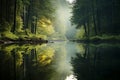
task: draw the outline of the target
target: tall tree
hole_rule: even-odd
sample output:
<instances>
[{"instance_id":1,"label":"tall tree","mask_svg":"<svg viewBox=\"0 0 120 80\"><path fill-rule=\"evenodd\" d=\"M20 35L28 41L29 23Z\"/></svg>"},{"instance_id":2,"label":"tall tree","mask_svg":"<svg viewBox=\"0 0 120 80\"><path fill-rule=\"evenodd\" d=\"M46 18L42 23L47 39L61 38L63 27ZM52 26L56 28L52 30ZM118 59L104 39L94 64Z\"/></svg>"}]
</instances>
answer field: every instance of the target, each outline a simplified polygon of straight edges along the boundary
<instances>
[{"instance_id":1,"label":"tall tree","mask_svg":"<svg viewBox=\"0 0 120 80\"><path fill-rule=\"evenodd\" d=\"M16 7L17 3L17 0L14 0L14 24L11 31L14 33L15 33L16 25L16 15L17 5Z\"/></svg>"}]
</instances>

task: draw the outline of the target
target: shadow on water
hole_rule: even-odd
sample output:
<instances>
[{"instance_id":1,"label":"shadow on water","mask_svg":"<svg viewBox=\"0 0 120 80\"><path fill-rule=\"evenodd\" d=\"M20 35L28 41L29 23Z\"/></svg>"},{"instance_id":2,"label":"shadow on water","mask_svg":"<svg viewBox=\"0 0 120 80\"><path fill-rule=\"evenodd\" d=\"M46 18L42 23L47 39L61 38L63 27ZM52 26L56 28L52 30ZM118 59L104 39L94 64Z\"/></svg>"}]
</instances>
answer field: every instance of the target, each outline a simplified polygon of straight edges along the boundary
<instances>
[{"instance_id":1,"label":"shadow on water","mask_svg":"<svg viewBox=\"0 0 120 80\"><path fill-rule=\"evenodd\" d=\"M116 80L120 79L119 75L120 71L120 48L119 44L114 45L112 44L97 44L99 45L91 44L84 44L84 48L85 48L84 52L82 54L80 53L76 53L76 57L74 58L72 58L71 63L74 68L73 70L75 75L76 75L78 80Z\"/></svg>"},{"instance_id":2,"label":"shadow on water","mask_svg":"<svg viewBox=\"0 0 120 80\"><path fill-rule=\"evenodd\" d=\"M47 75L49 75L53 70L50 64L54 55L54 50L51 48L46 46L46 44L38 45L32 45L28 44L22 45L13 44L11 45L1 45L0 48L0 80L9 80L7 79L12 80L38 80L39 78L43 80L48 80L47 77L48 79Z\"/></svg>"},{"instance_id":3,"label":"shadow on water","mask_svg":"<svg viewBox=\"0 0 120 80\"><path fill-rule=\"evenodd\" d=\"M41 80L39 79L43 80L116 80L119 78L120 68L120 48L119 44L114 44L116 45L110 44L87 44L71 42L55 42L57 43L38 44L20 44L4 45L0 45L0 80ZM72 75L74 76L70 79L70 76Z\"/></svg>"}]
</instances>

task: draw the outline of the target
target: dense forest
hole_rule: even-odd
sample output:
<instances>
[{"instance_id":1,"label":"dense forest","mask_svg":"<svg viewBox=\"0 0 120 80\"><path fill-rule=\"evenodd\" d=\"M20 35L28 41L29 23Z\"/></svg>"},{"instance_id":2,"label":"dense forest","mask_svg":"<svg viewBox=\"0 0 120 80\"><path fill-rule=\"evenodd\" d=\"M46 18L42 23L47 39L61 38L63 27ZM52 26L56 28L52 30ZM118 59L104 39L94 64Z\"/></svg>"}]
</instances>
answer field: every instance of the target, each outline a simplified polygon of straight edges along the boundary
<instances>
[{"instance_id":1,"label":"dense forest","mask_svg":"<svg viewBox=\"0 0 120 80\"><path fill-rule=\"evenodd\" d=\"M59 32L61 32L65 33L64 35L65 38L66 36L65 34L69 34L73 36L76 36L75 40L91 40L94 42L98 41L99 40L107 40L105 41L112 40L110 41L114 40L119 41L120 39L120 9L120 1L118 0L73 0L74 2L69 4L72 11L70 15L72 15L70 20L73 25L74 26L69 26L68 22L66 20L67 12L64 10L70 10L65 8L69 6L67 6L68 4L66 0L59 1L59 0L12 0L10 2L7 0L1 0L0 3L0 11L1 9L0 18L0 42L4 42L1 40L20 40L18 41L25 40L46 40L53 39L50 37L53 37L59 39L63 37ZM77 32L74 30L73 31L67 28L73 27L76 26ZM62 21L56 20L57 18L55 17L60 17L63 19L59 19ZM56 15L56 11L59 12L59 15ZM77 33L75 34L77 35L70 34L73 33ZM63 27L63 31L59 31L57 30L62 30ZM63 6L63 5L66 6L64 7L60 7ZM67 31L65 32L65 29L69 31Z\"/></svg>"},{"instance_id":2,"label":"dense forest","mask_svg":"<svg viewBox=\"0 0 120 80\"><path fill-rule=\"evenodd\" d=\"M4 40L21 40L38 39L47 39L47 37L54 33L54 29L53 25L54 17L53 13L55 12L54 5L53 6L54 1L48 0L10 0L12 1L6 0L0 0L0 11L1 9L0 16L0 38Z\"/></svg>"},{"instance_id":3,"label":"dense forest","mask_svg":"<svg viewBox=\"0 0 120 80\"><path fill-rule=\"evenodd\" d=\"M72 24L75 24L77 29L78 29L77 36L78 39L87 39L85 38L90 39L117 39L119 38L120 40L120 0L77 0L75 1L77 2L73 3L72 12L73 14L71 20Z\"/></svg>"},{"instance_id":4,"label":"dense forest","mask_svg":"<svg viewBox=\"0 0 120 80\"><path fill-rule=\"evenodd\" d=\"M38 79L45 80L118 80L120 71L120 0L0 0L0 80L40 80Z\"/></svg>"}]
</instances>

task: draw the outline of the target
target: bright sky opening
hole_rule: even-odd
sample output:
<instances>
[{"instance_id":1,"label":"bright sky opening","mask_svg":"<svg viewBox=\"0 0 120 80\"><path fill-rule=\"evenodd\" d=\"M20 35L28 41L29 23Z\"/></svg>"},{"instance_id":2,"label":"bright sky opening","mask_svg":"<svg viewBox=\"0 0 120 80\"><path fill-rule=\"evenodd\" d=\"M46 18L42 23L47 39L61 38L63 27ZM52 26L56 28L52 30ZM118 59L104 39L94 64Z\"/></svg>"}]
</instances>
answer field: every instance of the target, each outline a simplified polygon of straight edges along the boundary
<instances>
[{"instance_id":1,"label":"bright sky opening","mask_svg":"<svg viewBox=\"0 0 120 80\"><path fill-rule=\"evenodd\" d=\"M67 1L71 4L75 1L77 0L65 0Z\"/></svg>"}]
</instances>

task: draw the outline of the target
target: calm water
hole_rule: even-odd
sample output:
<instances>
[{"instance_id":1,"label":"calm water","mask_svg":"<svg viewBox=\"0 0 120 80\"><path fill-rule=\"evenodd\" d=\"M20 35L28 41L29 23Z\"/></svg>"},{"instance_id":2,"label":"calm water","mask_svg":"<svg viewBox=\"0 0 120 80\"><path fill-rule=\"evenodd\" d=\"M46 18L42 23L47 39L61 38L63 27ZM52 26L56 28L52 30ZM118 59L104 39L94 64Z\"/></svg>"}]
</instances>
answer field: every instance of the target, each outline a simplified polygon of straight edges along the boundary
<instances>
[{"instance_id":1,"label":"calm water","mask_svg":"<svg viewBox=\"0 0 120 80\"><path fill-rule=\"evenodd\" d=\"M52 43L37 45L32 45L28 44L22 45L18 44L8 45L0 45L0 80L118 80L120 72L120 45L118 44L87 44L71 42L54 42L56 43Z\"/></svg>"}]
</instances>

